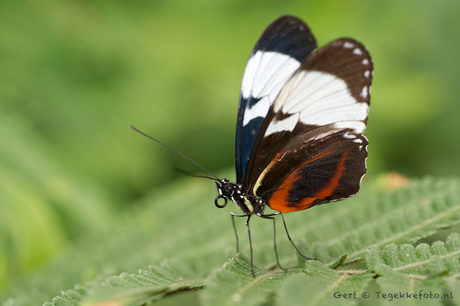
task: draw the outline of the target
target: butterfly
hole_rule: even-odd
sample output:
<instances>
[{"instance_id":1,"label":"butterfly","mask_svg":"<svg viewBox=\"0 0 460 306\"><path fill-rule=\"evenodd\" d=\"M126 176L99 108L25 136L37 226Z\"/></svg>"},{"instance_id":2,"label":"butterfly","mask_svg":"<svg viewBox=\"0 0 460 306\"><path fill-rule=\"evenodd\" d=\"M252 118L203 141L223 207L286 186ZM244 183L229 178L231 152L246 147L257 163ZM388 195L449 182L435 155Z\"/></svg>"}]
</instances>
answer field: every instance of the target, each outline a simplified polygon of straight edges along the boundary
<instances>
[{"instance_id":1,"label":"butterfly","mask_svg":"<svg viewBox=\"0 0 460 306\"><path fill-rule=\"evenodd\" d=\"M231 213L239 253L238 237L234 217L245 217L249 240L252 273L254 277L253 253L249 221L253 215L272 220L275 234L275 216L280 214L288 238L298 253L308 260L298 249L289 235L283 214L307 209L320 204L341 200L357 193L366 170L368 140L362 135L366 127L370 102L370 90L373 73L373 63L365 47L356 40L345 38L336 40L318 49L315 39L307 25L297 17L286 15L279 18L269 25L258 40L250 56L244 73L240 95L236 130L235 151L236 183L219 178L196 162L165 144L131 126L135 130L177 153L197 165L213 177L202 176L216 181L218 195L215 199L215 205L219 208L225 207L229 199L241 210L240 214ZM281 269L276 248L276 236L274 235L276 262ZM276 212L263 213L267 206Z\"/></svg>"},{"instance_id":2,"label":"butterfly","mask_svg":"<svg viewBox=\"0 0 460 306\"><path fill-rule=\"evenodd\" d=\"M282 213L296 212L321 204L341 200L357 193L366 170L368 140L363 135L367 121L370 102L370 90L373 73L373 64L368 52L362 44L355 40L346 38L336 40L318 49L314 38L308 26L297 17L286 15L279 18L269 25L258 40L250 56L244 73L240 95L236 130L235 151L236 183L232 183L227 179L216 180L218 195L215 200L215 205L222 209L230 199L243 213L238 214L232 213L232 222L235 227L234 217L245 217L250 245L252 272L254 276L252 247L249 220L253 215L272 220L275 227L274 216L281 215L288 238L299 254L308 259L297 248L290 237ZM264 210L267 206L276 212L264 214ZM275 251L278 265L278 256Z\"/></svg>"}]
</instances>

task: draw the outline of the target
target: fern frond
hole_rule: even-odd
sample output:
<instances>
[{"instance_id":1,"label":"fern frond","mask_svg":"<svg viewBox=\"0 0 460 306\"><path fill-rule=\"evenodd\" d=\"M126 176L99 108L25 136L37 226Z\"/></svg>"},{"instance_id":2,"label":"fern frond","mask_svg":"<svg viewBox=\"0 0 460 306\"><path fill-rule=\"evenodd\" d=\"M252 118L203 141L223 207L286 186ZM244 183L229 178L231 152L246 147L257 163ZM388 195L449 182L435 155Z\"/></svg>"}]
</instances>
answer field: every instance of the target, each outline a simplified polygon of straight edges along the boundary
<instances>
[{"instance_id":1,"label":"fern frond","mask_svg":"<svg viewBox=\"0 0 460 306\"><path fill-rule=\"evenodd\" d=\"M353 270L347 271L336 271L317 261L308 261L305 266L305 273L293 275L289 276L283 284L277 295L278 305L356 305L360 294L372 279L374 275L373 273Z\"/></svg>"},{"instance_id":2,"label":"fern frond","mask_svg":"<svg viewBox=\"0 0 460 306\"><path fill-rule=\"evenodd\" d=\"M390 302L396 301L399 305L405 304L409 305L413 305L414 303L422 305L441 305L441 301L445 299L452 299L453 296L451 291L446 290L443 278L422 278L397 271L386 265L378 265L375 270L380 276L377 279L377 284L380 286L379 291L373 292L373 297L380 300L384 299Z\"/></svg>"},{"instance_id":3,"label":"fern frond","mask_svg":"<svg viewBox=\"0 0 460 306\"><path fill-rule=\"evenodd\" d=\"M457 274L460 270L460 265L458 260L460 257L460 235L457 233L452 233L447 239L445 244L440 241L434 242L431 247L424 243L420 244L416 247L406 244L399 248L393 244L385 246L382 250L375 246L370 247L366 256L367 267L372 270L381 265L386 265L396 271L412 274L425 274L429 273L435 275L448 271Z\"/></svg>"},{"instance_id":4,"label":"fern frond","mask_svg":"<svg viewBox=\"0 0 460 306\"><path fill-rule=\"evenodd\" d=\"M207 288L201 294L205 305L260 305L264 304L277 305L344 305L342 300L333 296L335 292L346 292L361 291L373 277L373 273L342 273L332 270L320 262L314 261L307 261L305 269L295 269L287 271L275 271L262 273L258 268L255 279L251 276L250 263L243 255L239 255L225 264L223 268L216 270L208 280Z\"/></svg>"},{"instance_id":5,"label":"fern frond","mask_svg":"<svg viewBox=\"0 0 460 306\"><path fill-rule=\"evenodd\" d=\"M69 290L63 293L63 297L55 297L51 303L45 303L44 306L59 306L64 305L75 306L83 304L86 305L100 305L110 302L120 306L131 306L140 305L158 300L168 294L181 291L199 289L205 285L204 280L195 278L196 273L183 263L172 261L166 261L159 267L150 267L149 270L140 270L138 274L134 274L122 273L121 275L110 277L100 282L94 281L87 284L85 288L82 287L78 290Z\"/></svg>"},{"instance_id":6,"label":"fern frond","mask_svg":"<svg viewBox=\"0 0 460 306\"><path fill-rule=\"evenodd\" d=\"M330 264L338 257L346 253L350 261L364 257L369 246L373 245L381 248L389 244L413 243L417 240L431 235L439 229L448 227L460 222L460 182L455 179L440 179L427 178L413 181L408 189L400 189L382 194L376 197L369 197L365 199L359 198L348 206L346 210L342 207L336 211L332 209L327 210L328 216L320 215L309 226L316 226L316 232L328 232L329 236L335 233L333 237L318 240L313 243L311 248L315 258ZM308 233L316 233L312 228Z\"/></svg>"}]
</instances>

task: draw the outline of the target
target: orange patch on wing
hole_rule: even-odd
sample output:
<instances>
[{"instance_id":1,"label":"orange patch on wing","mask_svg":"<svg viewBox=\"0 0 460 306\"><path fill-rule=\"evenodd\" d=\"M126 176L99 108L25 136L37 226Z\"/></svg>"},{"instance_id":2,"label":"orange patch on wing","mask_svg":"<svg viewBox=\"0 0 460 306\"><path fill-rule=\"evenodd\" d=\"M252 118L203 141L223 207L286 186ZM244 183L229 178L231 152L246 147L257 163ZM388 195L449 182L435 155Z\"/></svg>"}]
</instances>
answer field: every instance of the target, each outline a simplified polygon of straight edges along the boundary
<instances>
[{"instance_id":1,"label":"orange patch on wing","mask_svg":"<svg viewBox=\"0 0 460 306\"><path fill-rule=\"evenodd\" d=\"M341 156L340 161L337 167L336 172L327 185L322 188L311 197L302 198L298 203L292 203L288 201L289 193L292 189L295 182L303 176L300 173L301 168L318 159L333 153L336 151L331 149L320 154L310 159L297 168L297 170L288 175L281 184L279 189L273 193L271 198L269 199L268 204L272 209L285 213L303 210L311 207L314 202L319 199L324 199L333 194L334 190L338 187L340 179L342 176L345 169L345 162L349 152L344 152Z\"/></svg>"}]
</instances>

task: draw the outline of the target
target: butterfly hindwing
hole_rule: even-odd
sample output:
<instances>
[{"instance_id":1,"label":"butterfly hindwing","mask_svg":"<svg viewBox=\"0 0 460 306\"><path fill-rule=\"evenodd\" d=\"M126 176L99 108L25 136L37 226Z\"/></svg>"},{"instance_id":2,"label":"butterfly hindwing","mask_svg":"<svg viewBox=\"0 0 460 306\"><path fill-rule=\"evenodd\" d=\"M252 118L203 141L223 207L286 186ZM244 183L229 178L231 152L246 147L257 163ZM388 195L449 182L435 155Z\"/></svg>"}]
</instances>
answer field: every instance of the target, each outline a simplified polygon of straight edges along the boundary
<instances>
[{"instance_id":1,"label":"butterfly hindwing","mask_svg":"<svg viewBox=\"0 0 460 306\"><path fill-rule=\"evenodd\" d=\"M282 16L267 27L257 42L251 54L244 73L239 103L235 147L235 160L237 179L237 183L241 184L245 176L248 160L256 138L268 111L286 82L299 67L304 60L316 47L316 42L307 25L299 19L293 16Z\"/></svg>"},{"instance_id":2,"label":"butterfly hindwing","mask_svg":"<svg viewBox=\"0 0 460 306\"><path fill-rule=\"evenodd\" d=\"M317 204L338 200L356 193L366 169L365 165L367 140L362 134L367 122L372 74L372 62L366 49L357 41L350 39L339 39L312 53L286 83L269 110L255 141L243 183L243 188L264 199L270 207L282 212L301 210Z\"/></svg>"},{"instance_id":3,"label":"butterfly hindwing","mask_svg":"<svg viewBox=\"0 0 460 306\"><path fill-rule=\"evenodd\" d=\"M254 187L255 193L263 198L271 208L283 212L289 212L302 210L318 204L339 200L354 194L358 191L360 181L366 169L364 161L367 155L366 148L368 142L364 136L358 135L351 141L343 141L343 131L338 131L313 142L308 142L284 152L278 154L268 166L268 171L264 173Z\"/></svg>"}]
</instances>

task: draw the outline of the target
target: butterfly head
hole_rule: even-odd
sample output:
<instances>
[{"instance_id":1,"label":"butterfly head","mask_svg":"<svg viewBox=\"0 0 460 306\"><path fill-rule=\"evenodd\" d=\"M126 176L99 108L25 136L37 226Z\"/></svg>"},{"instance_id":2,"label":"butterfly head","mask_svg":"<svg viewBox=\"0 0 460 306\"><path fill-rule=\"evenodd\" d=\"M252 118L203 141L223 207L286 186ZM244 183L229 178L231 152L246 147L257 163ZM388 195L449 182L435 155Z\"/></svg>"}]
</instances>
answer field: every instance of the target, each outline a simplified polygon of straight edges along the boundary
<instances>
[{"instance_id":1,"label":"butterfly head","mask_svg":"<svg viewBox=\"0 0 460 306\"><path fill-rule=\"evenodd\" d=\"M227 179L226 180L225 178L218 181L216 181L216 184L219 195L216 197L215 202L216 207L220 208L224 208L227 204L228 199L232 199L233 201L233 196L236 192L236 185L232 183ZM225 200L223 204L219 204L219 202L220 198L221 199Z\"/></svg>"},{"instance_id":2,"label":"butterfly head","mask_svg":"<svg viewBox=\"0 0 460 306\"><path fill-rule=\"evenodd\" d=\"M243 211L245 215L251 215L255 213L254 208L252 204L245 196L242 191L242 186L238 184L231 183L228 179L222 179L216 182L217 189L219 194L215 199L215 204L218 208L222 208L226 207L229 198L237 207ZM223 198L224 203L220 205L219 201Z\"/></svg>"}]
</instances>

